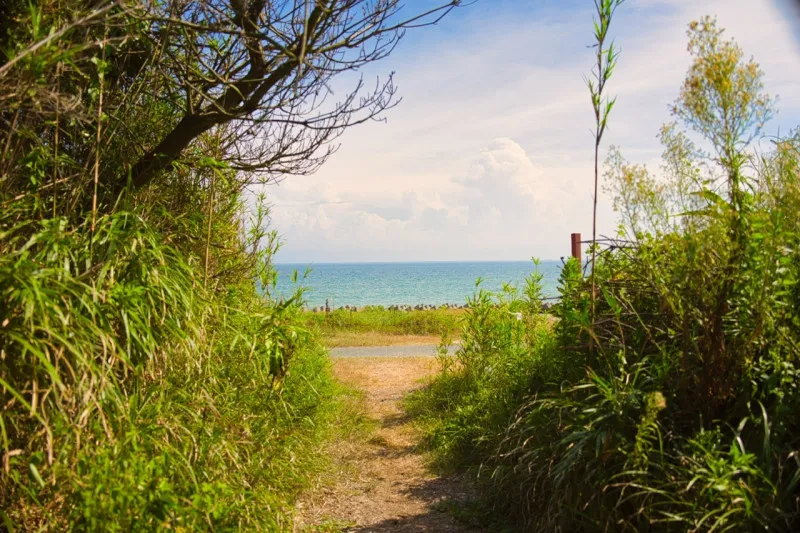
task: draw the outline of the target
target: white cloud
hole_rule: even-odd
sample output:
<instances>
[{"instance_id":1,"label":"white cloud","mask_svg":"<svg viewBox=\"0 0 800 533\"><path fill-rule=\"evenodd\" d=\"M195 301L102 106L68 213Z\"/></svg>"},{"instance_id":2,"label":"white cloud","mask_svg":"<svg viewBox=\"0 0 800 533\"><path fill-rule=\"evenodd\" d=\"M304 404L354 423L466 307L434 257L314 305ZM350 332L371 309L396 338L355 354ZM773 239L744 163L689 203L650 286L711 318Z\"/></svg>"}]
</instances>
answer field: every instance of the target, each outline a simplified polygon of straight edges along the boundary
<instances>
[{"instance_id":1,"label":"white cloud","mask_svg":"<svg viewBox=\"0 0 800 533\"><path fill-rule=\"evenodd\" d=\"M312 194L303 202L304 190L293 186L283 186L274 193L276 219L290 229L283 234L288 243L301 243L302 247L295 245L296 260L310 261L322 256L327 260L364 259L375 258L364 254L364 250L379 254L380 260L408 260L409 250L418 261L447 258L502 259L524 258L532 254L531 250L552 250L548 257L558 253L552 238L574 215L575 204L571 203L576 185L573 172L560 181L549 179L533 162L518 143L508 138L497 138L477 154L464 174L452 176L442 183L439 191L417 192L411 189L398 194L396 198L356 194L351 191L329 196L321 202Z\"/></svg>"},{"instance_id":2,"label":"white cloud","mask_svg":"<svg viewBox=\"0 0 800 533\"><path fill-rule=\"evenodd\" d=\"M494 10L489 0L480 2L425 33L415 44L413 34L377 72L396 70L403 103L387 115L388 123L370 123L345 133L341 149L316 175L290 178L269 190L274 204L274 223L287 241L279 261L435 260L556 258L568 253L570 232L591 233L592 116L587 92L582 80L591 65L591 3L580 10L550 7L530 18L517 16L512 6ZM616 143L630 159L656 167L661 150L655 137L659 126L670 118L666 106L676 97L690 58L685 49L685 24L705 14L715 14L746 52L761 62L768 90L785 96L780 103L781 130L800 123L800 106L789 99L800 91L800 49L785 11L772 1L718 0L700 3L687 0L639 0L624 3L611 29L622 52L618 69L608 88L619 97L603 147ZM600 198L599 225L601 233L613 233L616 223L607 198Z\"/></svg>"}]
</instances>

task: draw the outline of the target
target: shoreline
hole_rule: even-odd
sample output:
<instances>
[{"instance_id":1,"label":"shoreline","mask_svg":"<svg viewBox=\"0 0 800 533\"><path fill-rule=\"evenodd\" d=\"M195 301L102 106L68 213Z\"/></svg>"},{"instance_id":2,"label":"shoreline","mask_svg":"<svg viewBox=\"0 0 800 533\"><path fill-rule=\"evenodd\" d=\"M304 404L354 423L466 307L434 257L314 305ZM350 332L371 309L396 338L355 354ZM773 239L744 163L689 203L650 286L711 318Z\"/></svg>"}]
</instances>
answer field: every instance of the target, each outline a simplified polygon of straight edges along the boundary
<instances>
[{"instance_id":1,"label":"shoreline","mask_svg":"<svg viewBox=\"0 0 800 533\"><path fill-rule=\"evenodd\" d=\"M461 310L469 308L469 304L451 304L447 303L438 305L434 304L418 304L414 305L406 304L376 305L366 305L360 306L347 304L339 306L330 305L328 306L323 305L317 306L304 306L304 310L308 312L319 313L339 311L351 311L355 312L366 311L424 311L447 310Z\"/></svg>"},{"instance_id":2,"label":"shoreline","mask_svg":"<svg viewBox=\"0 0 800 533\"><path fill-rule=\"evenodd\" d=\"M353 312L374 311L401 311L405 312L420 311L462 311L470 308L469 304L466 303L462 304L443 304L439 305L431 304L418 304L414 305L404 304L394 304L386 306L382 305L369 305L359 306L353 305L331 306L304 306L303 311L311 313L331 313L337 311L349 311ZM542 302L542 309L547 310L553 305L549 302ZM499 304L493 304L495 308Z\"/></svg>"}]
</instances>

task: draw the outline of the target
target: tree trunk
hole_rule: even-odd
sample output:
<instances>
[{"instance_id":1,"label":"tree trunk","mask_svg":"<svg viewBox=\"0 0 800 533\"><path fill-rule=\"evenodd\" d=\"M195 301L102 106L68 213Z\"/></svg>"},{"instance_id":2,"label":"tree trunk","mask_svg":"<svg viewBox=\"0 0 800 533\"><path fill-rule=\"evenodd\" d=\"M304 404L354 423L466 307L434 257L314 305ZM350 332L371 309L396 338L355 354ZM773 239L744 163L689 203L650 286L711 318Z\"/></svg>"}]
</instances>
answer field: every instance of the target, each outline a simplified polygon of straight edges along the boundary
<instances>
[{"instance_id":1,"label":"tree trunk","mask_svg":"<svg viewBox=\"0 0 800 533\"><path fill-rule=\"evenodd\" d=\"M147 184L155 174L167 168L176 160L184 149L198 136L212 127L217 123L216 117L210 116L186 115L164 139L153 149L142 157L133 167L131 171L131 183L134 189L139 189ZM124 183L114 192L118 194L124 187Z\"/></svg>"}]
</instances>

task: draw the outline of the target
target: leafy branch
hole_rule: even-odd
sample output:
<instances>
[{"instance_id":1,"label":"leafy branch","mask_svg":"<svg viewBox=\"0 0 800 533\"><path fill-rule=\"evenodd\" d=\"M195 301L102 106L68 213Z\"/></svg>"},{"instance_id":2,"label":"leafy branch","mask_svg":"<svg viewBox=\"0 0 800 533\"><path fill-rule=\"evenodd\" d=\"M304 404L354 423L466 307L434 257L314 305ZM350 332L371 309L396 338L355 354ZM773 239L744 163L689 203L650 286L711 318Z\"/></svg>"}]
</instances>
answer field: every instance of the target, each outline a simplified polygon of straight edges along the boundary
<instances>
[{"instance_id":1,"label":"leafy branch","mask_svg":"<svg viewBox=\"0 0 800 533\"><path fill-rule=\"evenodd\" d=\"M599 174L599 149L602 138L607 126L608 119L616 101L616 97L610 98L604 95L604 90L615 69L619 55L619 51L614 45L613 40L609 46L605 47L612 18L617 8L624 0L595 0L596 16L593 20L595 45L591 45L596 49L596 65L592 70L591 77L586 80L589 89L595 117L594 178L593 210L592 217L592 251L591 274L591 315L593 320L595 314L596 284L595 276L597 203Z\"/></svg>"}]
</instances>

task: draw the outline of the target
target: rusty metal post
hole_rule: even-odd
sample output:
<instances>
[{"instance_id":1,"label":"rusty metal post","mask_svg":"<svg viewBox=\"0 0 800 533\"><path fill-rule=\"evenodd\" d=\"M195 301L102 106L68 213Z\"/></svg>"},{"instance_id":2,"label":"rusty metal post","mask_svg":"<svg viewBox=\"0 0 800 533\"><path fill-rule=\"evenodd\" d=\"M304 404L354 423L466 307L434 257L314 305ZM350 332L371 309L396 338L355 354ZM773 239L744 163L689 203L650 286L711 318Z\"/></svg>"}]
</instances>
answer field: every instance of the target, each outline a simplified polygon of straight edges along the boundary
<instances>
[{"instance_id":1,"label":"rusty metal post","mask_svg":"<svg viewBox=\"0 0 800 533\"><path fill-rule=\"evenodd\" d=\"M581 233L571 233L571 251L572 257L576 258L580 262L582 261L581 238Z\"/></svg>"}]
</instances>

